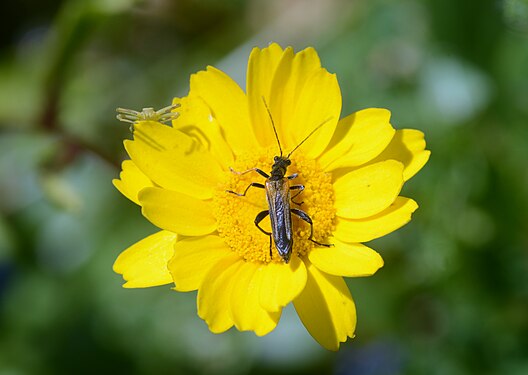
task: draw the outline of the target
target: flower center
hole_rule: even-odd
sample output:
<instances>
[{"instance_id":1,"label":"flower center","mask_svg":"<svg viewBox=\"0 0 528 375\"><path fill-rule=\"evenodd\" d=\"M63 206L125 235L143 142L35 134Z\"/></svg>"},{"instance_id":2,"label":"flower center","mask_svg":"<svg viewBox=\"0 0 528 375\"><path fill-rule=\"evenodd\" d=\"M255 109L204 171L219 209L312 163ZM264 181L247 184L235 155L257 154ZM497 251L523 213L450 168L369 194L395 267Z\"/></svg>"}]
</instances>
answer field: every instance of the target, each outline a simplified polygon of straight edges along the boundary
<instances>
[{"instance_id":1,"label":"flower center","mask_svg":"<svg viewBox=\"0 0 528 375\"><path fill-rule=\"evenodd\" d=\"M227 189L241 194L254 181L265 185L265 179L256 172L250 172L243 174L228 172L225 182L216 191L214 197L215 214L217 221L219 234L230 248L248 261L266 263L283 261L272 242L272 254L270 258L270 239L255 226L255 218L259 212L268 210L265 190L257 187L250 187L245 196L239 196L226 192ZM298 203L303 202L301 205L290 202L290 207L302 210L311 217L313 224L313 240L323 243L327 243L327 237L333 232L335 224L334 192L330 174L323 172L316 161L308 159L299 152L292 157L291 164L287 171L287 176L298 173L298 178L286 181L291 185L304 185L304 189L293 201ZM300 218L296 214L292 214L293 246L292 255L305 256L316 244L309 240L310 234L310 224ZM238 157L233 169L238 172L242 172L254 168L258 168L269 174L276 150L269 149L258 153L249 153ZM267 232L271 232L270 218L266 218L258 224ZM292 197L301 190L291 190Z\"/></svg>"}]
</instances>

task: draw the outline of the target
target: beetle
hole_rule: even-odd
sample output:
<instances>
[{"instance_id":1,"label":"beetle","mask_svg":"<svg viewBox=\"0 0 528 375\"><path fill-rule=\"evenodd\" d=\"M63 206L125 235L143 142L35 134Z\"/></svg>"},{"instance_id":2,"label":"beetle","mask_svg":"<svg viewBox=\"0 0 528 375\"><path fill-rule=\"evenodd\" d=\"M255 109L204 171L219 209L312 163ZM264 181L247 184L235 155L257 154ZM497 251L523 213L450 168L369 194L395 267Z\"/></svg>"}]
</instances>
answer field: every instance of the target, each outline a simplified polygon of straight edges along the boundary
<instances>
[{"instance_id":1,"label":"beetle","mask_svg":"<svg viewBox=\"0 0 528 375\"><path fill-rule=\"evenodd\" d=\"M254 221L256 227L270 238L270 257L272 257L272 239L279 254L285 263L289 263L291 257L293 245L292 213L309 224L310 224L310 235L308 239L312 242L320 246L330 247L334 244L323 244L313 239L313 221L307 213L300 209L290 207L290 201L300 207L304 202L297 202L293 199L301 194L305 187L301 184L290 185L289 181L298 177L298 173L286 176L287 170L291 163L290 157L303 143L326 123L331 119L326 120L318 126L295 147L287 156L283 156L283 152L273 119L269 108L264 98L262 98L270 119L279 148L280 156L275 156L271 170L269 174L258 168L253 168L242 172L238 172L230 168L231 172L239 175L243 175L250 172L256 172L266 179L265 184L254 182L248 185L244 192L240 193L230 190L225 191L238 196L245 196L248 190L252 187L265 189L268 207L268 209L258 213ZM269 215L270 216L271 226L271 233L265 230L258 224ZM298 190L292 197L291 190Z\"/></svg>"}]
</instances>

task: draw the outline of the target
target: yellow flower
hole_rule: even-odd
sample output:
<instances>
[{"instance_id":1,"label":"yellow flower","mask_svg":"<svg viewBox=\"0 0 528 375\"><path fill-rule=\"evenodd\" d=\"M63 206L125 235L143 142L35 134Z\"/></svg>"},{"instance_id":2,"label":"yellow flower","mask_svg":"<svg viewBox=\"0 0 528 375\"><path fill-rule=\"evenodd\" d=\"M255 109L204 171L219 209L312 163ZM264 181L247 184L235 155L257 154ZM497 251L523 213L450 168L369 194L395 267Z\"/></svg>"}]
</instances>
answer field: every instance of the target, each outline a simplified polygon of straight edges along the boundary
<instances>
[{"instance_id":1,"label":"yellow flower","mask_svg":"<svg viewBox=\"0 0 528 375\"><path fill-rule=\"evenodd\" d=\"M147 287L172 283L177 291L197 291L198 315L205 320L212 332L220 334L233 326L242 331L253 331L261 337L276 328L283 307L292 302L301 320L314 339L327 349L338 350L340 343L354 336L356 321L355 305L343 277L371 276L384 264L380 255L362 243L384 236L407 223L418 206L412 199L399 196L402 185L422 168L429 158L422 132L414 130L395 130L389 122L390 112L384 109L365 109L340 119L341 95L336 76L321 67L319 57L312 47L295 54L292 49L273 44L266 48L253 50L249 59L246 93L224 73L212 67L191 76L189 96L175 99L180 116L172 121L172 127L155 121L138 121L135 125L135 140L125 140L125 147L131 159L124 162L120 178L113 183L127 197L141 206L143 216L163 230L140 241L123 252L114 263L114 270L124 276L126 287ZM292 155L287 175L299 173L289 184L306 187L291 206L307 213L313 221L314 240L334 246L325 248L310 241L310 225L296 215L292 215L293 247L291 260L287 263L279 256L274 245L270 257L270 239L253 224L257 214L268 209L265 190L251 187L245 196L230 194L228 190L242 193L251 182L264 183L264 178L257 173L232 173L257 168L269 173L279 151L271 119L275 122L279 140L286 155L311 132L323 123ZM265 231L270 231L269 220L260 223Z\"/></svg>"}]
</instances>

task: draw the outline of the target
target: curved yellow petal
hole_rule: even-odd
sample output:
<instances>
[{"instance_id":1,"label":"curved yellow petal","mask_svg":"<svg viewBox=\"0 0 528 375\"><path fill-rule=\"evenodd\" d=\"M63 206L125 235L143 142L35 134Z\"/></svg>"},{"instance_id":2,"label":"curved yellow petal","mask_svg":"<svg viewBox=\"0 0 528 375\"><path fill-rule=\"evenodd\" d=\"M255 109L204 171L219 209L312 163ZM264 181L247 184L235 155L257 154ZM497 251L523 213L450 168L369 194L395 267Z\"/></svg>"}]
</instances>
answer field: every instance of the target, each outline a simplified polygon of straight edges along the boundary
<instances>
[{"instance_id":1,"label":"curved yellow petal","mask_svg":"<svg viewBox=\"0 0 528 375\"><path fill-rule=\"evenodd\" d=\"M147 237L131 246L120 254L113 265L114 272L121 274L126 282L122 287L129 288L140 288L149 287L167 284L172 282L172 278L167 268L167 264L174 252L174 245L177 240L177 235L168 231L161 231Z\"/></svg>"},{"instance_id":2,"label":"curved yellow petal","mask_svg":"<svg viewBox=\"0 0 528 375\"><path fill-rule=\"evenodd\" d=\"M211 233L216 229L216 220L212 213L212 207L210 202L200 200L184 194L156 187L142 189L139 195L139 200L142 206L142 214L154 224L159 227L182 235L191 236L199 236Z\"/></svg>"},{"instance_id":3,"label":"curved yellow petal","mask_svg":"<svg viewBox=\"0 0 528 375\"><path fill-rule=\"evenodd\" d=\"M172 122L173 127L183 132L201 144L201 146L208 150L221 165L225 169L233 165L234 157L231 148L225 140L220 125L209 107L203 99L191 93L189 96L182 98L174 98L173 104L180 104L178 111L180 115Z\"/></svg>"},{"instance_id":4,"label":"curved yellow petal","mask_svg":"<svg viewBox=\"0 0 528 375\"><path fill-rule=\"evenodd\" d=\"M382 258L377 252L362 244L356 243L345 243L334 238L330 241L335 245L331 248L314 247L309 254L309 260L320 270L329 274L333 275L349 277L360 277L373 275L378 269L382 267L384 263Z\"/></svg>"},{"instance_id":5,"label":"curved yellow petal","mask_svg":"<svg viewBox=\"0 0 528 375\"><path fill-rule=\"evenodd\" d=\"M250 262L244 262L234 275L233 286L231 292L231 303L230 305L233 321L237 329L241 331L254 331L257 336L262 336L267 334L275 328L281 315L281 311L271 312L266 311L259 303L259 294L262 284L262 274L258 269L265 266Z\"/></svg>"},{"instance_id":6,"label":"curved yellow petal","mask_svg":"<svg viewBox=\"0 0 528 375\"><path fill-rule=\"evenodd\" d=\"M237 287L233 282L236 273L245 262L237 255L233 254L218 261L209 271L206 275L198 292L197 300L198 314L207 324L211 332L216 333L220 333L225 331L232 327L234 323L231 314L230 303L232 287Z\"/></svg>"},{"instance_id":7,"label":"curved yellow petal","mask_svg":"<svg viewBox=\"0 0 528 375\"><path fill-rule=\"evenodd\" d=\"M399 196L388 208L376 215L363 219L352 220L352 219L337 218L336 223L336 229L334 235L342 241L355 243L362 242L366 242L381 237L398 229L410 221L412 213L418 208L417 203L411 199Z\"/></svg>"},{"instance_id":8,"label":"curved yellow petal","mask_svg":"<svg viewBox=\"0 0 528 375\"><path fill-rule=\"evenodd\" d=\"M168 268L175 284L175 290L184 292L198 289L207 273L218 261L233 254L233 253L225 244L222 238L216 235L209 235L201 237L193 237L185 238L177 242L174 248L174 255L168 263Z\"/></svg>"},{"instance_id":9,"label":"curved yellow petal","mask_svg":"<svg viewBox=\"0 0 528 375\"><path fill-rule=\"evenodd\" d=\"M341 217L350 218L365 218L380 212L389 206L397 197L403 185L403 164L394 160L389 160L366 166L350 172L334 181L335 200L336 214Z\"/></svg>"},{"instance_id":10,"label":"curved yellow petal","mask_svg":"<svg viewBox=\"0 0 528 375\"><path fill-rule=\"evenodd\" d=\"M395 130L389 122L391 114L388 110L380 108L369 108L354 113L340 120L337 127L328 150L319 159L320 164L324 170L329 171L339 168L352 167L361 165L373 159L381 153L389 144L395 133Z\"/></svg>"},{"instance_id":11,"label":"curved yellow petal","mask_svg":"<svg viewBox=\"0 0 528 375\"><path fill-rule=\"evenodd\" d=\"M308 272L307 284L304 290L294 301L295 308L302 322L308 331L315 340L326 349L336 351L339 349L340 343L346 341L348 337L354 337L354 333L356 324L356 312L354 303L347 286L342 277L330 275L320 271L312 264L308 261L305 261Z\"/></svg>"},{"instance_id":12,"label":"curved yellow petal","mask_svg":"<svg viewBox=\"0 0 528 375\"><path fill-rule=\"evenodd\" d=\"M297 96L288 98L283 96L282 105L284 109L282 113L292 114L287 121L277 125L286 138L286 150L289 152L303 141L311 132L315 131L303 144L300 148L308 158L316 159L328 145L336 127L341 111L341 91L335 74L330 74L326 69L320 68L308 77L302 77L304 82L297 82L300 87ZM280 92L280 87L273 87L271 92L272 98ZM301 76L292 78L301 79Z\"/></svg>"},{"instance_id":13,"label":"curved yellow petal","mask_svg":"<svg viewBox=\"0 0 528 375\"><path fill-rule=\"evenodd\" d=\"M251 121L255 135L257 139L263 147L268 147L276 142L270 121L269 115L264 105L263 98L266 100L266 103L270 103L270 92L272 80L277 66L283 54L283 50L277 43L273 43L264 49L254 48L250 55L248 63L246 85L247 96Z\"/></svg>"},{"instance_id":14,"label":"curved yellow petal","mask_svg":"<svg viewBox=\"0 0 528 375\"><path fill-rule=\"evenodd\" d=\"M262 276L262 281L259 294L260 296L260 304L266 311L278 311L289 303L299 295L306 285L307 274L305 264L295 255L288 264L282 263L276 263L272 262L260 269Z\"/></svg>"},{"instance_id":15,"label":"curved yellow petal","mask_svg":"<svg viewBox=\"0 0 528 375\"><path fill-rule=\"evenodd\" d=\"M341 107L341 93L335 74L331 74L325 69L321 67L319 58L314 48L308 48L294 55L292 48L287 48L284 53L277 67L270 92L270 109L279 133L282 139L284 152L289 152L321 124L322 126L301 147L308 158L315 158L320 155L330 142L340 115Z\"/></svg>"},{"instance_id":16,"label":"curved yellow petal","mask_svg":"<svg viewBox=\"0 0 528 375\"><path fill-rule=\"evenodd\" d=\"M273 76L269 94L269 100L270 110L276 123L277 129L284 147L289 148L293 147L294 139L288 138L290 133L287 130L292 122L294 107L292 107L301 92L303 86L307 79L317 71L321 69L319 57L313 48L309 48L295 54L292 47L287 47L284 51L277 66Z\"/></svg>"},{"instance_id":17,"label":"curved yellow petal","mask_svg":"<svg viewBox=\"0 0 528 375\"><path fill-rule=\"evenodd\" d=\"M114 185L122 194L135 203L139 205L138 194L141 189L154 186L151 180L142 172L139 169L131 160L125 160L122 164L122 170L120 173L119 179L115 179L112 181Z\"/></svg>"},{"instance_id":18,"label":"curved yellow petal","mask_svg":"<svg viewBox=\"0 0 528 375\"><path fill-rule=\"evenodd\" d=\"M392 159L400 161L404 164L404 169L403 173L404 181L408 180L416 174L427 162L430 156L431 151L425 150L426 144L423 132L412 129L401 129L403 130L398 130L387 148L375 159L371 162L374 163L385 160Z\"/></svg>"},{"instance_id":19,"label":"curved yellow petal","mask_svg":"<svg viewBox=\"0 0 528 375\"><path fill-rule=\"evenodd\" d=\"M135 124L134 141L125 140L125 148L133 161L143 173L158 185L168 189L187 194L196 198L205 199L212 197L213 190L223 177L222 169L210 152L206 150L191 138L182 132L171 127L152 121L145 121Z\"/></svg>"},{"instance_id":20,"label":"curved yellow petal","mask_svg":"<svg viewBox=\"0 0 528 375\"><path fill-rule=\"evenodd\" d=\"M231 78L221 71L213 67L209 66L206 71L202 71L192 75L190 85L190 94L201 97L209 107L213 117L217 120L225 135L226 140L233 150L236 156L246 151L253 150L259 146L250 123L247 99L243 91Z\"/></svg>"}]
</instances>

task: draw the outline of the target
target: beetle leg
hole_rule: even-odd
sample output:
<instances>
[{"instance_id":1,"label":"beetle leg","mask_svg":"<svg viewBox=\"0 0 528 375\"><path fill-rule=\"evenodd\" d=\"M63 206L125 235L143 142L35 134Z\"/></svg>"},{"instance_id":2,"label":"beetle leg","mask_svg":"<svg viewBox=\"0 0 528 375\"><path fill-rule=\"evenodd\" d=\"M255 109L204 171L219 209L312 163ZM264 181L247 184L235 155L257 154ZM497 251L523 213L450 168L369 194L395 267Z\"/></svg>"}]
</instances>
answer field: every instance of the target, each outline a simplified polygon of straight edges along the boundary
<instances>
[{"instance_id":1,"label":"beetle leg","mask_svg":"<svg viewBox=\"0 0 528 375\"><path fill-rule=\"evenodd\" d=\"M269 178L270 176L259 168L252 168L248 170L241 172L236 171L232 168L231 167L229 168L232 173L240 175L243 175L250 172L254 171L258 173L265 178Z\"/></svg>"},{"instance_id":2,"label":"beetle leg","mask_svg":"<svg viewBox=\"0 0 528 375\"><path fill-rule=\"evenodd\" d=\"M331 244L326 244L320 243L314 240L313 237L313 224L312 220L309 216L308 214L303 211L298 209L293 208L289 210L303 220L310 224L311 231L310 235L308 239L312 242L318 245L326 247L331 247L335 245Z\"/></svg>"},{"instance_id":3,"label":"beetle leg","mask_svg":"<svg viewBox=\"0 0 528 375\"><path fill-rule=\"evenodd\" d=\"M262 184L258 183L250 183L252 184L248 185L244 192L245 193L238 193L230 190L226 190L226 192L231 193L238 196L245 196L250 187L264 188L266 187Z\"/></svg>"},{"instance_id":4,"label":"beetle leg","mask_svg":"<svg viewBox=\"0 0 528 375\"><path fill-rule=\"evenodd\" d=\"M269 215L269 210L264 210L266 211L262 211L258 214L257 215L254 221L255 224L258 229L265 234L269 236L273 233L265 231L264 229L259 226L259 224L263 219Z\"/></svg>"},{"instance_id":5,"label":"beetle leg","mask_svg":"<svg viewBox=\"0 0 528 375\"><path fill-rule=\"evenodd\" d=\"M305 202L297 202L293 200L295 198L302 193L305 188L304 185L292 185L291 187L290 185L290 190L300 190L295 194L291 197L292 204L293 203L299 205L299 206L303 204Z\"/></svg>"},{"instance_id":6,"label":"beetle leg","mask_svg":"<svg viewBox=\"0 0 528 375\"><path fill-rule=\"evenodd\" d=\"M269 236L270 241L270 245L269 249L270 253L270 258L272 258L272 236L271 238L272 233L270 232L265 231L264 229L259 226L259 224L263 219L269 215L269 210L264 210L266 211L261 211L256 217L254 221L255 224L258 229L265 234Z\"/></svg>"},{"instance_id":7,"label":"beetle leg","mask_svg":"<svg viewBox=\"0 0 528 375\"><path fill-rule=\"evenodd\" d=\"M289 181L290 180L294 179L298 177L298 173L295 173L291 175L286 177Z\"/></svg>"}]
</instances>

